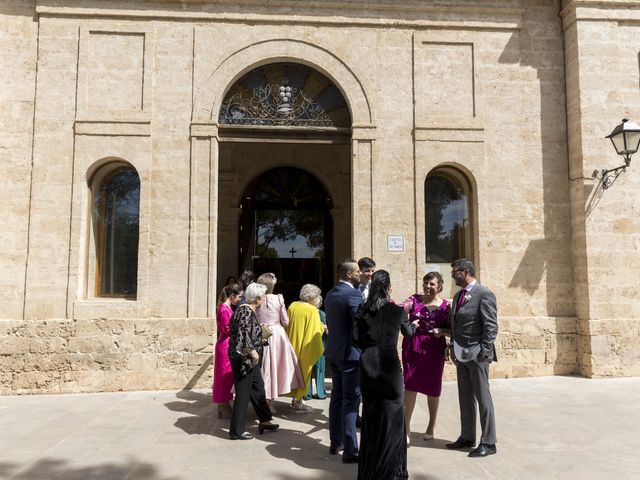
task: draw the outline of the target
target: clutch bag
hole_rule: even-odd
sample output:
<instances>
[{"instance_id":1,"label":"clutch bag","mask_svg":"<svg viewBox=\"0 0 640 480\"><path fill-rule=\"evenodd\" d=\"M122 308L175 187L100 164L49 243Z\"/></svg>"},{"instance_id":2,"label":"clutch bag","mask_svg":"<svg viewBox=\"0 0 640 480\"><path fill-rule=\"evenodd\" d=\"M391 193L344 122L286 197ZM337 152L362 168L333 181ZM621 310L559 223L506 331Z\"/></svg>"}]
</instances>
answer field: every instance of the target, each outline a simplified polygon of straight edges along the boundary
<instances>
[{"instance_id":1,"label":"clutch bag","mask_svg":"<svg viewBox=\"0 0 640 480\"><path fill-rule=\"evenodd\" d=\"M273 335L273 334L266 324L262 324L260 325L261 331L261 335L263 340L266 340Z\"/></svg>"}]
</instances>

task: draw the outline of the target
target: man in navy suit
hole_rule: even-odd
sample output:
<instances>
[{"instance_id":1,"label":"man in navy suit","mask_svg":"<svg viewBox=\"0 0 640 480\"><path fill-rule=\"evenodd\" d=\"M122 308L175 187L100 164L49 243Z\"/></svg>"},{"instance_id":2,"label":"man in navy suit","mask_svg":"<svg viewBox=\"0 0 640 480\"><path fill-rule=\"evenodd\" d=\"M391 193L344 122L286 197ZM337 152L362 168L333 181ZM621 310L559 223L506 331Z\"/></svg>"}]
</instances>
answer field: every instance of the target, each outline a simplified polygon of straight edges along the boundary
<instances>
[{"instance_id":1,"label":"man in navy suit","mask_svg":"<svg viewBox=\"0 0 640 480\"><path fill-rule=\"evenodd\" d=\"M332 390L329 410L330 444L330 454L336 454L343 450L342 463L357 463L359 459L356 423L360 400L360 392L358 384L358 368L361 350L352 345L352 332L353 318L362 301L362 296L357 287L360 281L360 271L357 263L353 260L344 260L338 267L338 284L326 294L325 303L328 334L325 352L325 356L330 365L332 374Z\"/></svg>"}]
</instances>

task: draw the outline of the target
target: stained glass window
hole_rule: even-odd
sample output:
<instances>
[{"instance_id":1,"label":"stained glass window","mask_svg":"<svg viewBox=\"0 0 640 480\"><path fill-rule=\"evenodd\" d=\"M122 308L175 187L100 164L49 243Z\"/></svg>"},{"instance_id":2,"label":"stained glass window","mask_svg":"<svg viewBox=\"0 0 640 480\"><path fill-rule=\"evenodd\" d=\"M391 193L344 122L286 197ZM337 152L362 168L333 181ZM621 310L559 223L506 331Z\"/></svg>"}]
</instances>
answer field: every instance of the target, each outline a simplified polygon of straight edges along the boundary
<instances>
[{"instance_id":1,"label":"stained glass window","mask_svg":"<svg viewBox=\"0 0 640 480\"><path fill-rule=\"evenodd\" d=\"M282 126L347 128L351 126L351 116L343 95L328 78L319 72L305 65L292 63L274 63L257 68L244 75L227 92L219 112L219 124L225 125Z\"/></svg>"}]
</instances>

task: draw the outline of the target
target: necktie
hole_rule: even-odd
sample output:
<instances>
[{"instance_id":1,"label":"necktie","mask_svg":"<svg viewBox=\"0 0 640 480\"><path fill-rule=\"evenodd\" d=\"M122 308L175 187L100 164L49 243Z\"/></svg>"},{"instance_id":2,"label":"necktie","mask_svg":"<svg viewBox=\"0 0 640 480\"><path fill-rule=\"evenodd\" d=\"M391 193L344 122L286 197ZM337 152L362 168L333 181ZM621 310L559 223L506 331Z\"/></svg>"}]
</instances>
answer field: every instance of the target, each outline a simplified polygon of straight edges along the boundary
<instances>
[{"instance_id":1,"label":"necktie","mask_svg":"<svg viewBox=\"0 0 640 480\"><path fill-rule=\"evenodd\" d=\"M462 291L461 289L460 295L458 299L456 311L457 311L460 309L464 302L465 293L466 293L464 289Z\"/></svg>"}]
</instances>

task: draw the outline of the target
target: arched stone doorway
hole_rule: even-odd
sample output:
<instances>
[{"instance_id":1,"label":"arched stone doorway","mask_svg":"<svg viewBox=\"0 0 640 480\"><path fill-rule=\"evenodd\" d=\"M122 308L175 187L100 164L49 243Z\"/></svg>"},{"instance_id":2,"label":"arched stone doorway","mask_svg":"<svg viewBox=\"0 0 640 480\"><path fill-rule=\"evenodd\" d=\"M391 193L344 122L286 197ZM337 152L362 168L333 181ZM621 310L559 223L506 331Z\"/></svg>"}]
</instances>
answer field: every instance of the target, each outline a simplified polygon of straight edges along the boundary
<instances>
[{"instance_id":1,"label":"arched stone doorway","mask_svg":"<svg viewBox=\"0 0 640 480\"><path fill-rule=\"evenodd\" d=\"M262 174L251 184L243 196L240 223L240 244L239 258L241 267L250 269L256 272L274 272L278 279L275 293L281 293L290 301L297 298L301 284L310 283L318 285L325 291L331 287L332 279L333 239L332 202L324 187L313 175L295 167L277 167Z\"/></svg>"},{"instance_id":2,"label":"arched stone doorway","mask_svg":"<svg viewBox=\"0 0 640 480\"><path fill-rule=\"evenodd\" d=\"M288 303L296 299L301 284L316 283L326 292L334 282L333 267L338 259L349 256L352 250L351 145L351 115L345 99L338 88L323 74L305 65L287 62L280 62L261 66L245 74L228 89L219 111L218 251L217 258L219 288L228 275L236 275L244 269L252 269L257 275L270 271L279 277L279 289ZM269 235L274 237L268 242L263 241Z\"/></svg>"}]
</instances>

